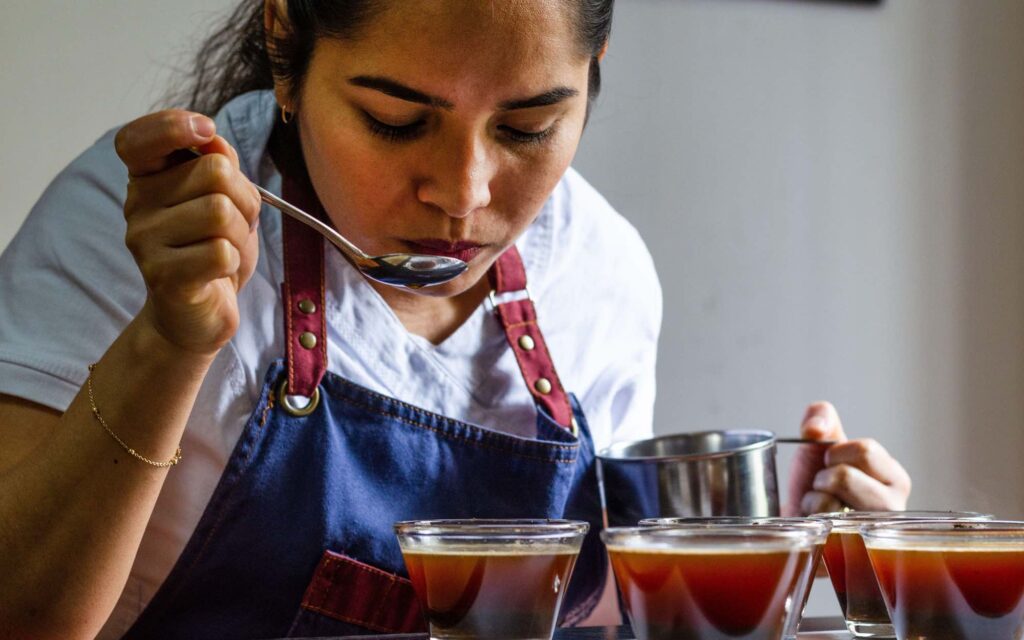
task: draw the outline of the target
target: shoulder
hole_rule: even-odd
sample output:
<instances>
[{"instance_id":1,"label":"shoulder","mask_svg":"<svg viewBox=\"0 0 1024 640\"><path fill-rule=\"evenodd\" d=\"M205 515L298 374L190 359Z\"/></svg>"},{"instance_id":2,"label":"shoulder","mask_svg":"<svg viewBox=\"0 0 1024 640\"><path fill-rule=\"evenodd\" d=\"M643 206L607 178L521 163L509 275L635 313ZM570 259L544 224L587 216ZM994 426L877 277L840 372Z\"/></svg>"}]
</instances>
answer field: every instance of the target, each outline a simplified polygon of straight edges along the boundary
<instances>
[{"instance_id":1,"label":"shoulder","mask_svg":"<svg viewBox=\"0 0 1024 640\"><path fill-rule=\"evenodd\" d=\"M124 239L127 225L123 214L129 174L114 149L115 128L103 135L62 170L45 189L16 234L0 256L0 300L20 300L18 305L0 305L0 393L20 396L63 411L83 380L86 363L94 362L138 312L146 298L145 285ZM273 119L273 106L266 92L256 92L233 99L216 117L219 131L236 147L251 174L258 173ZM262 287L269 292L260 299L275 295L276 287ZM257 310L266 305L252 304Z\"/></svg>"},{"instance_id":2,"label":"shoulder","mask_svg":"<svg viewBox=\"0 0 1024 640\"><path fill-rule=\"evenodd\" d=\"M595 444L599 450L614 441L647 437L652 429L656 354L662 316L662 293L653 260L638 230L592 186L571 168L552 194L548 204L536 222L537 233L521 250L524 254L532 248L547 243L548 257L527 268L538 319L563 384L578 396L588 419Z\"/></svg>"},{"instance_id":3,"label":"shoulder","mask_svg":"<svg viewBox=\"0 0 1024 640\"><path fill-rule=\"evenodd\" d=\"M660 284L650 252L637 229L576 171L570 168L555 189L536 224L539 237L533 242L545 245L546 259L532 265L528 262L532 290L541 298L552 297L578 302L577 308L593 311L613 310L625 317L648 323L655 332L660 324L662 297Z\"/></svg>"},{"instance_id":4,"label":"shoulder","mask_svg":"<svg viewBox=\"0 0 1024 640\"><path fill-rule=\"evenodd\" d=\"M0 258L0 300L19 300L18 305L0 305L0 391L63 411L85 377L85 365L95 360L130 320L144 301L145 288L124 242L125 223L122 211L127 173L113 150L114 131L109 132L70 163L47 187Z\"/></svg>"}]
</instances>

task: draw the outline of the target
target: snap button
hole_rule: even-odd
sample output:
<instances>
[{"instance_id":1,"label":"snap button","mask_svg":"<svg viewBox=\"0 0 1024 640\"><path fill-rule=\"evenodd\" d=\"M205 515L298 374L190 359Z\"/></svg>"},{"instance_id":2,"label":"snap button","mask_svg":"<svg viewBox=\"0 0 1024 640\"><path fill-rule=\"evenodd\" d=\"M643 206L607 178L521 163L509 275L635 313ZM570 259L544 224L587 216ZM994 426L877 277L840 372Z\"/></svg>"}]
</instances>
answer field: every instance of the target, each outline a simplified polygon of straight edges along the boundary
<instances>
[{"instance_id":1,"label":"snap button","mask_svg":"<svg viewBox=\"0 0 1024 640\"><path fill-rule=\"evenodd\" d=\"M303 299L298 303L298 307L301 312L305 314L312 314L316 312L316 305L311 300L307 299Z\"/></svg>"},{"instance_id":2,"label":"snap button","mask_svg":"<svg viewBox=\"0 0 1024 640\"><path fill-rule=\"evenodd\" d=\"M317 339L316 335L310 332L305 332L300 335L299 340L301 346L307 349L313 349L317 343Z\"/></svg>"},{"instance_id":3,"label":"snap button","mask_svg":"<svg viewBox=\"0 0 1024 640\"><path fill-rule=\"evenodd\" d=\"M546 395L550 393L552 389L552 384L548 379L544 378L539 378L534 384L535 389L541 394Z\"/></svg>"},{"instance_id":4,"label":"snap button","mask_svg":"<svg viewBox=\"0 0 1024 640\"><path fill-rule=\"evenodd\" d=\"M526 351L532 351L535 347L535 343L533 339L528 335L524 335L518 338L518 343L521 348Z\"/></svg>"}]
</instances>

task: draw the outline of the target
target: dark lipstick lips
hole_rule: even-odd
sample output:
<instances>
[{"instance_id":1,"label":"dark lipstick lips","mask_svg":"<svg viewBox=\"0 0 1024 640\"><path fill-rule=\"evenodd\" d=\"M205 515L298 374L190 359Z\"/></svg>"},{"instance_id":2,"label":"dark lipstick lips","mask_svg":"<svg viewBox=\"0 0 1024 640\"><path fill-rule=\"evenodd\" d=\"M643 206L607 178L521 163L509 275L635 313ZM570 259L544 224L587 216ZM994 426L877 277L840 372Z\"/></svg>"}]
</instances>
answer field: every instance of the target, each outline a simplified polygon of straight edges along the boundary
<instances>
[{"instance_id":1,"label":"dark lipstick lips","mask_svg":"<svg viewBox=\"0 0 1024 640\"><path fill-rule=\"evenodd\" d=\"M411 248L417 253L455 258L463 261L468 262L479 253L483 246L477 243L463 241L454 243L444 240L432 240L427 240L407 241Z\"/></svg>"}]
</instances>

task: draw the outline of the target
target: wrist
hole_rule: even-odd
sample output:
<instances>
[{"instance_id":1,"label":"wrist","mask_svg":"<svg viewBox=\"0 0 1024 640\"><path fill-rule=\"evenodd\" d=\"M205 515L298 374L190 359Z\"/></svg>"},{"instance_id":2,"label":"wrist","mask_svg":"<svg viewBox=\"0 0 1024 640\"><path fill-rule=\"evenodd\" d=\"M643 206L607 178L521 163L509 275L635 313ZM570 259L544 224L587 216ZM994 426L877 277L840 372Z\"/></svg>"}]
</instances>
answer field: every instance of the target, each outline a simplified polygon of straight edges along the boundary
<instances>
[{"instance_id":1,"label":"wrist","mask_svg":"<svg viewBox=\"0 0 1024 640\"><path fill-rule=\"evenodd\" d=\"M166 338L152 318L152 309L148 303L127 329L131 334L130 348L133 362L151 362L161 366L204 375L219 352L220 348L207 351L199 351L186 348Z\"/></svg>"}]
</instances>

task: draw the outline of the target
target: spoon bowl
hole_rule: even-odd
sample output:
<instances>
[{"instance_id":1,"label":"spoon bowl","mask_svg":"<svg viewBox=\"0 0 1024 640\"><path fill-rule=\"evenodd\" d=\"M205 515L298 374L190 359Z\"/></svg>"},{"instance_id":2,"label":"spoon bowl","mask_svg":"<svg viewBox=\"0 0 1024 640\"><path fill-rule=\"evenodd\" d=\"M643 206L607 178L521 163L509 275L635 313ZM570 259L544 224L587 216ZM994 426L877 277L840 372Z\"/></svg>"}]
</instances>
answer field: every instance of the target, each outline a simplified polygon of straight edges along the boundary
<instances>
[{"instance_id":1,"label":"spoon bowl","mask_svg":"<svg viewBox=\"0 0 1024 640\"><path fill-rule=\"evenodd\" d=\"M365 276L379 282L394 286L402 286L414 289L443 283L455 278L467 269L466 262L450 257L400 253L393 253L371 258L376 264L358 267Z\"/></svg>"},{"instance_id":2,"label":"spoon bowl","mask_svg":"<svg viewBox=\"0 0 1024 640\"><path fill-rule=\"evenodd\" d=\"M460 276L469 266L463 261L452 257L402 253L394 253L377 256L371 256L362 251L331 227L258 185L254 185L264 202L315 230L350 258L358 270L368 278L391 286L415 289L442 284Z\"/></svg>"}]
</instances>

